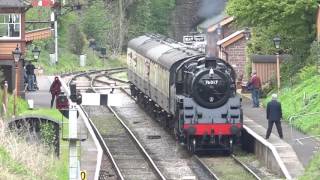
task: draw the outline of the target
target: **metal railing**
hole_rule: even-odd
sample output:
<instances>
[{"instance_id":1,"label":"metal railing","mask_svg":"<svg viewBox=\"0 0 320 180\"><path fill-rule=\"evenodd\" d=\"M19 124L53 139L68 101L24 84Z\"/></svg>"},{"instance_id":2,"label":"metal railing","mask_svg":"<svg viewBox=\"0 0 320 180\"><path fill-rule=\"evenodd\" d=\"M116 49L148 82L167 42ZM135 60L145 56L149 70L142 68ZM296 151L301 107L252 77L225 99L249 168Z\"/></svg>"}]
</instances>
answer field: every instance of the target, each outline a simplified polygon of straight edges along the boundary
<instances>
[{"instance_id":1,"label":"metal railing","mask_svg":"<svg viewBox=\"0 0 320 180\"><path fill-rule=\"evenodd\" d=\"M314 113L301 114L292 116L291 115L288 119L290 126L290 131L291 137L293 141L297 141L299 144L303 144L300 140L313 138L316 137L320 137L320 135L316 135L304 137L302 138L294 139L293 134L293 121L298 118L303 117L309 116L320 115L320 112L312 112Z\"/></svg>"}]
</instances>

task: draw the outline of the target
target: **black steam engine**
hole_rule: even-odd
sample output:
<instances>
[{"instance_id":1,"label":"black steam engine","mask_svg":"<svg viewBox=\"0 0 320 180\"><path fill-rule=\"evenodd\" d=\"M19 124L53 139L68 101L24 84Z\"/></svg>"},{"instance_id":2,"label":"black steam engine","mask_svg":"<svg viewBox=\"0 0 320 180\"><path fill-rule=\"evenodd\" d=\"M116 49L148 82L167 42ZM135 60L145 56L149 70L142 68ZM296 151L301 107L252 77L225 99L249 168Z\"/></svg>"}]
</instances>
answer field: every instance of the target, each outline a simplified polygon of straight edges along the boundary
<instances>
[{"instance_id":1,"label":"black steam engine","mask_svg":"<svg viewBox=\"0 0 320 180\"><path fill-rule=\"evenodd\" d=\"M231 152L234 140L239 136L242 125L242 111L240 98L236 93L236 74L232 67L226 62L216 57L207 57L197 50L191 49L182 44L161 36L150 35L146 35L135 38L129 42L127 55L128 73L132 95L137 98L137 102L154 116L161 121L164 125L173 130L179 140L187 144L188 149L192 152L203 150L222 148Z\"/></svg>"}]
</instances>

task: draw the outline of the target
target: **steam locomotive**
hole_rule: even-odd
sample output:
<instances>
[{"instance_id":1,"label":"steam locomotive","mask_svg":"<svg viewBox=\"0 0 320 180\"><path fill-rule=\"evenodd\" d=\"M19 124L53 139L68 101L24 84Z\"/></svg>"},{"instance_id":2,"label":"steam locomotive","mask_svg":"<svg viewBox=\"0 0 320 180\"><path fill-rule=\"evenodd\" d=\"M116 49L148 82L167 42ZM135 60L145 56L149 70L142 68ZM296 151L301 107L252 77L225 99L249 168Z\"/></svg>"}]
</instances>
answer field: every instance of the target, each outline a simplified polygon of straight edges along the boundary
<instances>
[{"instance_id":1,"label":"steam locomotive","mask_svg":"<svg viewBox=\"0 0 320 180\"><path fill-rule=\"evenodd\" d=\"M241 99L236 93L236 75L232 66L223 60L216 57L207 57L202 53L194 49L189 48L185 45L160 35L143 35L129 41L127 52L128 76L130 83L130 87L131 95L136 98L138 104L164 125L173 131L179 141L186 144L189 151L193 153L203 150L211 150L222 149L232 153L234 141L239 135L243 124L243 114L241 106Z\"/></svg>"}]
</instances>

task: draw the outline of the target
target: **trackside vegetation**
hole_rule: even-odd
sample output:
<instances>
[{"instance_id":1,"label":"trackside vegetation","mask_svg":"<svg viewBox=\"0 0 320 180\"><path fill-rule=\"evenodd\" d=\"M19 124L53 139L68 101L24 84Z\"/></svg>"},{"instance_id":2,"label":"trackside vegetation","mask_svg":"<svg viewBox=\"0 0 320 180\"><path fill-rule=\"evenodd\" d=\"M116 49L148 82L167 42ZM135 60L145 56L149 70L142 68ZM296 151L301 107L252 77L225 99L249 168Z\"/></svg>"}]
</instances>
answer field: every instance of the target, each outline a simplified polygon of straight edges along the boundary
<instances>
[{"instance_id":1,"label":"trackside vegetation","mask_svg":"<svg viewBox=\"0 0 320 180\"><path fill-rule=\"evenodd\" d=\"M9 132L4 127L0 127L0 177L6 179L15 179L19 180L30 179L68 179L68 143L60 139L61 144L60 147L60 158L56 157L51 144L53 136L52 129L44 125L41 130L41 137L44 144L31 144L26 142L26 137ZM62 117L61 113L55 109L45 109L45 108L30 110L25 100L18 98L17 101L17 116L34 115L45 116L61 122ZM11 118L13 114L13 96L9 95L9 104L6 116L4 116L0 121L5 121ZM0 102L2 102L2 96L0 96ZM0 93L2 95L1 90ZM62 138L61 133L60 136Z\"/></svg>"}]
</instances>

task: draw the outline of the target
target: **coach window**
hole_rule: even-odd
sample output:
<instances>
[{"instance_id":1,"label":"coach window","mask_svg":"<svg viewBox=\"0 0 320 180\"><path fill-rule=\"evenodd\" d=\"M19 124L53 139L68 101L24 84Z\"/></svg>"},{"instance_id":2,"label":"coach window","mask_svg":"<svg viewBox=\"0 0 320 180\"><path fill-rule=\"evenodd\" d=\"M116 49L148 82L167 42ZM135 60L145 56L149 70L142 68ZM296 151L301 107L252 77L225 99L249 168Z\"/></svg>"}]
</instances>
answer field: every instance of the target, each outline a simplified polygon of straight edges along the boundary
<instances>
[{"instance_id":1,"label":"coach window","mask_svg":"<svg viewBox=\"0 0 320 180\"><path fill-rule=\"evenodd\" d=\"M0 14L0 39L19 39L21 35L21 21L20 23L21 15L19 14Z\"/></svg>"}]
</instances>

